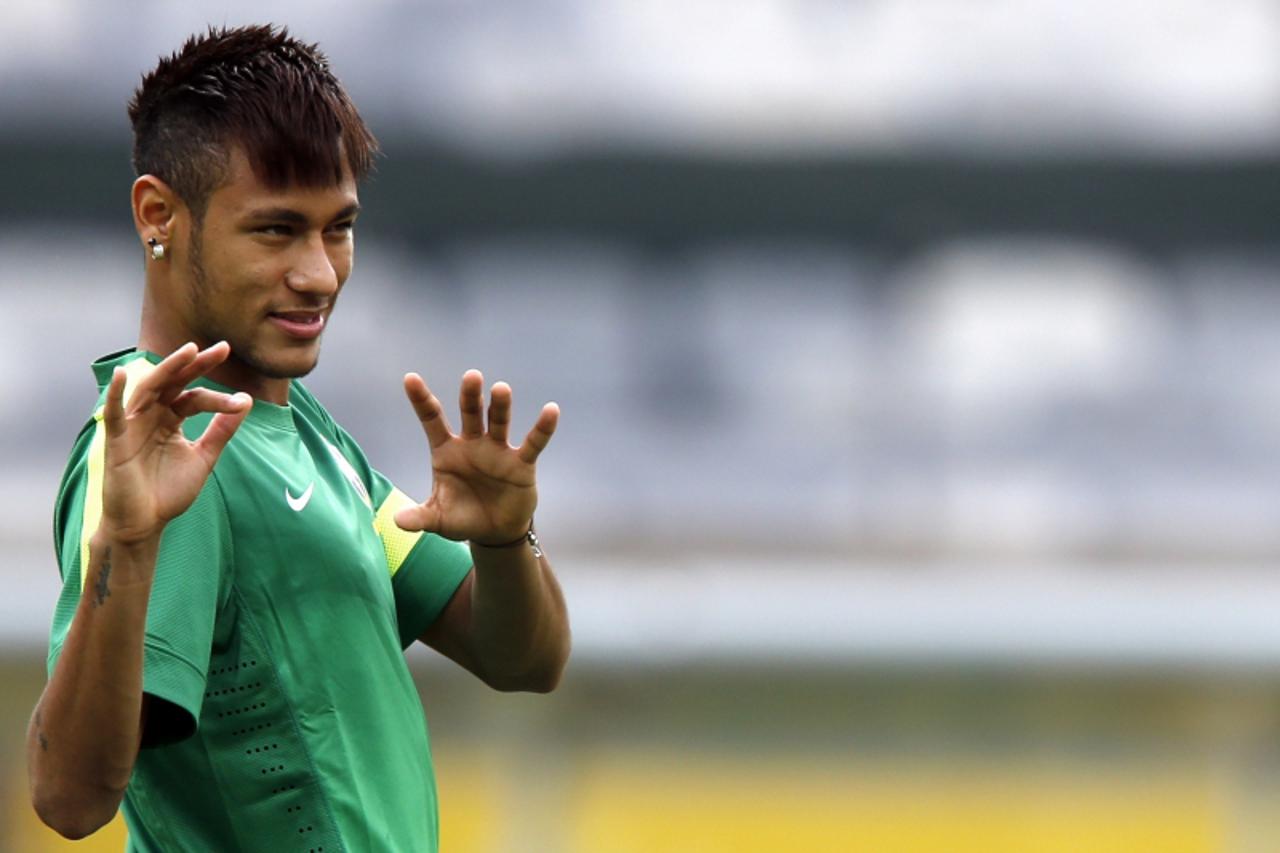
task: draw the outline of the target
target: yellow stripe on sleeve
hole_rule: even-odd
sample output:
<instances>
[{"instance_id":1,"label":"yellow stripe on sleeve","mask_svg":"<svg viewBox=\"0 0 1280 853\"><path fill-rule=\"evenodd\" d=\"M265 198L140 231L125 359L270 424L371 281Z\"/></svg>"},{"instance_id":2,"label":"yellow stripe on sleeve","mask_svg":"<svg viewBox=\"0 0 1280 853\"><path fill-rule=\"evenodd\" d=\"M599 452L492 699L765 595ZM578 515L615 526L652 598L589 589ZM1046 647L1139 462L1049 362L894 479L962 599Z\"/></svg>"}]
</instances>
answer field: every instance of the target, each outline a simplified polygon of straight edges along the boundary
<instances>
[{"instance_id":1,"label":"yellow stripe on sleeve","mask_svg":"<svg viewBox=\"0 0 1280 853\"><path fill-rule=\"evenodd\" d=\"M398 510L417 504L411 498L397 488L393 488L391 492L378 508L374 522L374 526L382 542L390 573L394 577L415 545L424 533L420 531L406 531L395 525L394 516Z\"/></svg>"},{"instance_id":2,"label":"yellow stripe on sleeve","mask_svg":"<svg viewBox=\"0 0 1280 853\"><path fill-rule=\"evenodd\" d=\"M105 466L105 427L103 421L104 407L100 407L94 412L95 432L89 448L87 466L88 471L80 543L80 583L82 592L86 582L90 554L90 542L101 521L103 502L102 494ZM124 399L126 405L137 383L155 367L144 358L139 358L125 365L126 380Z\"/></svg>"}]
</instances>

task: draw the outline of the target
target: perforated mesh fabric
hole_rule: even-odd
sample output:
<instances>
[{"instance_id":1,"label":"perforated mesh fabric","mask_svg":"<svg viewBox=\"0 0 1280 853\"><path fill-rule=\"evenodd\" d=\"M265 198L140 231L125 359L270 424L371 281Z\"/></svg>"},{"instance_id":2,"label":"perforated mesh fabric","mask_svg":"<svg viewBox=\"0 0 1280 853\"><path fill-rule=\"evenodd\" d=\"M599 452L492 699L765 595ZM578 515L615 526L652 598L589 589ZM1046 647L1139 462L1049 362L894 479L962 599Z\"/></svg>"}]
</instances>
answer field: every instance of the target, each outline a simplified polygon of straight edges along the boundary
<instances>
[{"instance_id":1,"label":"perforated mesh fabric","mask_svg":"<svg viewBox=\"0 0 1280 853\"><path fill-rule=\"evenodd\" d=\"M415 502L407 495L397 488L393 488L379 507L375 519L374 525L382 542L390 573L393 577L399 570L411 551L424 534L420 531L407 531L397 526L394 520L395 513L404 508L413 506Z\"/></svg>"},{"instance_id":2,"label":"perforated mesh fabric","mask_svg":"<svg viewBox=\"0 0 1280 853\"><path fill-rule=\"evenodd\" d=\"M171 747L142 753L124 806L132 838L131 849L139 851L206 850L336 851L345 849L279 674L249 624L210 659L198 736ZM229 611L239 611L239 601L231 601Z\"/></svg>"}]
</instances>

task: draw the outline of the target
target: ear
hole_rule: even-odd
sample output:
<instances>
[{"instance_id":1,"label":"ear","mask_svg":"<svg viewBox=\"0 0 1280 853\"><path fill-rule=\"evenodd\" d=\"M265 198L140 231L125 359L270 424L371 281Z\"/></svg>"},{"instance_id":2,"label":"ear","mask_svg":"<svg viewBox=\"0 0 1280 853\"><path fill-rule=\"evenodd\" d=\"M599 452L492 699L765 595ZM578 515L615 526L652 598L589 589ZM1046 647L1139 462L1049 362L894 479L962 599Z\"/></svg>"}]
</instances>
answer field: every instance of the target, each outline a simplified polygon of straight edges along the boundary
<instances>
[{"instance_id":1,"label":"ear","mask_svg":"<svg viewBox=\"0 0 1280 853\"><path fill-rule=\"evenodd\" d=\"M175 223L183 208L183 204L168 184L156 176L147 174L136 179L132 186L131 201L136 230L144 246L152 237L167 246L176 231Z\"/></svg>"}]
</instances>

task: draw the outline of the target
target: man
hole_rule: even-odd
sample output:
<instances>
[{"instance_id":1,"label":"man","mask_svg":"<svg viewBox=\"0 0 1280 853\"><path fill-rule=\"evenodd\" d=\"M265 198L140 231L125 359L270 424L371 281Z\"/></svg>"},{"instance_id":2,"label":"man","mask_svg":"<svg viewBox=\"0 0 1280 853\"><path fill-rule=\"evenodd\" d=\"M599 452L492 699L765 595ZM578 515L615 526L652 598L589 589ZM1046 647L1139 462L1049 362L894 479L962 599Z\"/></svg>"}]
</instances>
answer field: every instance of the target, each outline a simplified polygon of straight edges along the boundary
<instances>
[{"instance_id":1,"label":"man","mask_svg":"<svg viewBox=\"0 0 1280 853\"><path fill-rule=\"evenodd\" d=\"M245 27L195 36L144 79L129 108L135 136L132 209L147 268L138 347L95 361L100 405L75 444L56 505L55 540L64 585L51 630L50 677L27 732L32 800L41 819L70 839L86 836L108 821L122 802L133 851L417 851L437 848L436 798L423 710L404 661L403 648L420 639L498 689L548 691L557 684L569 651L568 621L560 590L532 532L536 459L553 434L559 409L548 403L518 449L508 443L512 389L500 382L491 388L486 420L481 374L469 370L460 383L461 431L453 435L440 403L416 374L405 376L405 391L427 434L433 474L431 497L416 505L369 465L360 448L298 381L317 364L321 335L352 266L358 182L368 171L376 144L319 51L269 27Z\"/></svg>"}]
</instances>

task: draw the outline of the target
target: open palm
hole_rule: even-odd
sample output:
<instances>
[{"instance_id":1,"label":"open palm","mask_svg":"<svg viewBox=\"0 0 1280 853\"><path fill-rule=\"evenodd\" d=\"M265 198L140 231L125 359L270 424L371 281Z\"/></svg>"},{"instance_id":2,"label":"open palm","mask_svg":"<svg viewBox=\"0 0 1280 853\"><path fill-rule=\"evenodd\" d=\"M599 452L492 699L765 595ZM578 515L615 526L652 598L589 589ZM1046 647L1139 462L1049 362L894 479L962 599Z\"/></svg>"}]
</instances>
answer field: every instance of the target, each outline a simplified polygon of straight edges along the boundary
<instances>
[{"instance_id":1,"label":"open palm","mask_svg":"<svg viewBox=\"0 0 1280 853\"><path fill-rule=\"evenodd\" d=\"M397 525L406 530L426 530L454 540L467 540L480 545L502 545L518 540L528 531L537 502L536 459L554 434L560 411L555 403L546 403L523 443L517 448L508 443L512 403L512 389L501 381L491 388L486 429L482 374L471 369L464 374L460 387L461 434L452 433L440 402L416 373L405 376L404 389L425 431L430 447L433 480L430 497L421 504L400 510L394 517Z\"/></svg>"}]
</instances>

